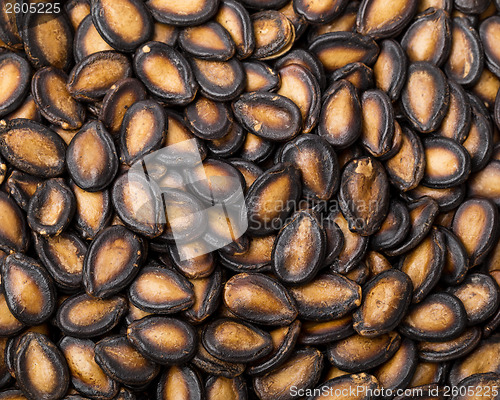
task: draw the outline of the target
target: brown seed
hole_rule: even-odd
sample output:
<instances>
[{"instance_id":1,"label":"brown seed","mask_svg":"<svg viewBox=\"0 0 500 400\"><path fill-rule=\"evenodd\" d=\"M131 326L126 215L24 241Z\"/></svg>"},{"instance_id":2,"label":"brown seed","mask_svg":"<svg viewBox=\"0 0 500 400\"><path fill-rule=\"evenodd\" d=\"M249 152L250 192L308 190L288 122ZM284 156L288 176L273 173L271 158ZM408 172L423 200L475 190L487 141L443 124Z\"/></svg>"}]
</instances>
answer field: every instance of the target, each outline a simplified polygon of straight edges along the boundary
<instances>
[{"instance_id":1,"label":"brown seed","mask_svg":"<svg viewBox=\"0 0 500 400\"><path fill-rule=\"evenodd\" d=\"M401 99L404 111L414 128L421 132L426 133L434 130L439 127L445 116L449 106L449 88L444 73L439 69L433 65L427 62L418 62L410 64L408 71L407 81L401 93Z\"/></svg>"},{"instance_id":2,"label":"brown seed","mask_svg":"<svg viewBox=\"0 0 500 400\"><path fill-rule=\"evenodd\" d=\"M461 381L470 376L490 372L499 373L500 369L500 357L497 356L500 354L500 337L496 335L488 339L481 341L478 347L472 352L464 358L456 361L452 367L449 374L449 381L451 385L456 385Z\"/></svg>"},{"instance_id":3,"label":"brown seed","mask_svg":"<svg viewBox=\"0 0 500 400\"><path fill-rule=\"evenodd\" d=\"M220 139L228 133L233 122L233 119L230 107L225 103L214 101L204 97L200 96L185 108L184 113L186 123L193 134L202 139L211 140L216 139Z\"/></svg>"},{"instance_id":4,"label":"brown seed","mask_svg":"<svg viewBox=\"0 0 500 400\"><path fill-rule=\"evenodd\" d=\"M290 293L295 300L299 314L302 319L316 321L327 321L345 316L361 304L361 287L340 274L331 273L319 275L311 282L304 285L289 288Z\"/></svg>"},{"instance_id":5,"label":"brown seed","mask_svg":"<svg viewBox=\"0 0 500 400\"><path fill-rule=\"evenodd\" d=\"M483 54L482 47L478 33L469 23L465 18L455 18L452 20L451 33L451 51L445 66L445 70L448 77L454 80L459 84L466 85L476 82L482 72L483 64Z\"/></svg>"},{"instance_id":6,"label":"brown seed","mask_svg":"<svg viewBox=\"0 0 500 400\"><path fill-rule=\"evenodd\" d=\"M191 325L181 320L171 318L156 316L149 316L128 325L127 332L127 337L138 351L147 358L159 364L182 364L190 360L193 356L196 350L196 334Z\"/></svg>"},{"instance_id":7,"label":"brown seed","mask_svg":"<svg viewBox=\"0 0 500 400\"><path fill-rule=\"evenodd\" d=\"M64 182L58 178L54 178L46 181L39 186L29 203L27 217L27 221L32 230L41 235L57 235L67 228L71 221L75 212L76 202L74 194Z\"/></svg>"},{"instance_id":8,"label":"brown seed","mask_svg":"<svg viewBox=\"0 0 500 400\"><path fill-rule=\"evenodd\" d=\"M496 96L500 88L500 80L489 68L487 64L483 69L482 72L474 86L471 88L471 92L479 98L489 109L494 107Z\"/></svg>"},{"instance_id":9,"label":"brown seed","mask_svg":"<svg viewBox=\"0 0 500 400\"><path fill-rule=\"evenodd\" d=\"M165 213L168 223L161 237L171 242L175 240L181 243L188 243L187 248L181 248L179 254L183 256L189 255L197 247L188 244L203 235L207 229L209 216L207 216L208 212L203 212L203 206L201 201L195 196L183 191L174 189L168 189L163 191L162 196L165 209ZM225 231L229 230L226 224Z\"/></svg>"},{"instance_id":10,"label":"brown seed","mask_svg":"<svg viewBox=\"0 0 500 400\"><path fill-rule=\"evenodd\" d=\"M145 311L160 314L169 314L188 309L194 304L194 295L192 285L182 275L171 269L153 266L145 266L135 278L128 290L128 296L130 301L136 306Z\"/></svg>"},{"instance_id":11,"label":"brown seed","mask_svg":"<svg viewBox=\"0 0 500 400\"><path fill-rule=\"evenodd\" d=\"M106 374L115 380L126 385L143 385L152 381L159 372L159 366L143 357L130 343L125 335L117 335L104 338L98 342L95 347L95 361L103 370Z\"/></svg>"},{"instance_id":12,"label":"brown seed","mask_svg":"<svg viewBox=\"0 0 500 400\"><path fill-rule=\"evenodd\" d=\"M11 336L19 332L24 328L24 324L17 320L13 315L9 309L7 303L6 298L4 293L0 293L0 333L2 337L6 337Z\"/></svg>"},{"instance_id":13,"label":"brown seed","mask_svg":"<svg viewBox=\"0 0 500 400\"><path fill-rule=\"evenodd\" d=\"M197 372L189 366L184 366L180 367L176 366L172 366L167 368L162 375L157 388L157 394L160 399L166 399L179 397L179 400L194 400L202 398L203 392L203 388Z\"/></svg>"},{"instance_id":14,"label":"brown seed","mask_svg":"<svg viewBox=\"0 0 500 400\"><path fill-rule=\"evenodd\" d=\"M29 245L29 234L27 230L27 226L25 217L22 211L12 199L6 193L0 193L0 248L6 252L10 253L15 251L22 252L26 251Z\"/></svg>"},{"instance_id":15,"label":"brown seed","mask_svg":"<svg viewBox=\"0 0 500 400\"><path fill-rule=\"evenodd\" d=\"M466 400L473 399L475 396L477 399L477 395L469 395L474 391L478 391L475 393L485 393L484 396L488 396L487 393L492 392L493 396L497 397L495 393L497 387L500 383L500 380L497 373L486 373L484 374L480 374L468 377L459 383L458 390L459 394L452 397L453 400ZM468 394L461 394L466 392ZM481 394L480 397L484 397Z\"/></svg>"},{"instance_id":16,"label":"brown seed","mask_svg":"<svg viewBox=\"0 0 500 400\"><path fill-rule=\"evenodd\" d=\"M236 56L240 59L246 58L253 52L255 45L255 40L252 23L248 11L244 8L242 4L233 0L222 0L215 18L215 20L228 31L235 46Z\"/></svg>"},{"instance_id":17,"label":"brown seed","mask_svg":"<svg viewBox=\"0 0 500 400\"><path fill-rule=\"evenodd\" d=\"M286 361L292 353L295 347L301 328L301 322L297 320L290 325L278 328L270 332L271 340L272 338L273 349L271 353L264 357L259 359L248 367L247 373L250 375L255 375L260 376L275 369Z\"/></svg>"},{"instance_id":18,"label":"brown seed","mask_svg":"<svg viewBox=\"0 0 500 400\"><path fill-rule=\"evenodd\" d=\"M101 51L88 56L75 65L70 74L67 86L69 92L76 100L85 101L94 101L102 99L108 90L116 83L120 80L131 76L132 70L130 63L125 55L112 51Z\"/></svg>"},{"instance_id":19,"label":"brown seed","mask_svg":"<svg viewBox=\"0 0 500 400\"><path fill-rule=\"evenodd\" d=\"M361 143L373 156L377 157L384 156L391 148L393 140L395 128L393 108L389 98L382 90L369 90L364 92L361 99L362 115L363 120L362 125Z\"/></svg>"},{"instance_id":20,"label":"brown seed","mask_svg":"<svg viewBox=\"0 0 500 400\"><path fill-rule=\"evenodd\" d=\"M242 64L234 57L227 61L214 61L204 60L197 58L192 58L190 63L192 67L194 76L200 87L200 92L206 97L216 101L229 101L238 97L238 95L244 91L246 83L246 78L244 69Z\"/></svg>"},{"instance_id":21,"label":"brown seed","mask_svg":"<svg viewBox=\"0 0 500 400\"><path fill-rule=\"evenodd\" d=\"M426 362L422 361L417 364L414 372L410 382L408 386L410 388L431 384L436 384L442 381L444 376L447 371L448 364L442 363Z\"/></svg>"},{"instance_id":22,"label":"brown seed","mask_svg":"<svg viewBox=\"0 0 500 400\"><path fill-rule=\"evenodd\" d=\"M367 65L373 65L379 52L379 48L375 41L368 37L354 32L334 32L322 35L315 39L309 46L309 50L318 57L325 68L325 72L330 73L348 64L355 62L361 62Z\"/></svg>"},{"instance_id":23,"label":"brown seed","mask_svg":"<svg viewBox=\"0 0 500 400\"><path fill-rule=\"evenodd\" d=\"M423 177L425 169L425 157L423 145L421 140L414 132L407 128L403 128L402 133L402 144L400 150L392 157L386 161L385 165L390 182L401 190L404 191L410 190L418 186Z\"/></svg>"},{"instance_id":24,"label":"brown seed","mask_svg":"<svg viewBox=\"0 0 500 400\"><path fill-rule=\"evenodd\" d=\"M275 148L275 143L255 135L249 132L247 132L245 140L240 151L240 155L243 160L255 163L259 163L268 159Z\"/></svg>"},{"instance_id":25,"label":"brown seed","mask_svg":"<svg viewBox=\"0 0 500 400\"><path fill-rule=\"evenodd\" d=\"M417 4L417 0L407 1L398 1L389 5L383 1L377 0L362 0L357 17L357 31L362 34L378 38L388 37L397 35L410 21L416 12Z\"/></svg>"},{"instance_id":26,"label":"brown seed","mask_svg":"<svg viewBox=\"0 0 500 400\"><path fill-rule=\"evenodd\" d=\"M449 54L451 46L451 22L447 12L442 9L429 9L420 14L406 32L401 42L402 46L408 55L410 62L423 61L427 61L439 66L446 60Z\"/></svg>"},{"instance_id":27,"label":"brown seed","mask_svg":"<svg viewBox=\"0 0 500 400\"><path fill-rule=\"evenodd\" d=\"M301 284L312 280L320 268L323 264L326 248L326 235L320 224L319 219L312 213L305 211L301 211L293 214L290 219L279 232L273 247L272 260L272 270L281 281L287 284Z\"/></svg>"},{"instance_id":28,"label":"brown seed","mask_svg":"<svg viewBox=\"0 0 500 400\"><path fill-rule=\"evenodd\" d=\"M205 348L210 353L214 356L224 361L231 362L251 362L267 355L272 351L272 343L271 336L266 332L248 323L241 322L235 319L222 318L224 319L217 319L205 326L201 339Z\"/></svg>"},{"instance_id":29,"label":"brown seed","mask_svg":"<svg viewBox=\"0 0 500 400\"><path fill-rule=\"evenodd\" d=\"M21 388L30 398L34 398L42 400L55 399L53 400L61 399L65 394L69 385L69 373L67 364L61 351L44 335L32 332L23 336L16 350L15 362L16 378L18 383Z\"/></svg>"},{"instance_id":30,"label":"brown seed","mask_svg":"<svg viewBox=\"0 0 500 400\"><path fill-rule=\"evenodd\" d=\"M1 266L1 278L7 304L10 310L17 320L28 325L35 325L40 324L48 319L56 308L56 297L54 285L50 276L38 261L20 253L15 253L8 256Z\"/></svg>"},{"instance_id":31,"label":"brown seed","mask_svg":"<svg viewBox=\"0 0 500 400\"><path fill-rule=\"evenodd\" d=\"M205 278L189 279L189 282L193 285L194 301L192 306L183 312L183 314L192 324L200 324L213 314L219 304L219 297L222 291L222 282L221 271L218 267L211 275Z\"/></svg>"},{"instance_id":32,"label":"brown seed","mask_svg":"<svg viewBox=\"0 0 500 400\"><path fill-rule=\"evenodd\" d=\"M70 186L76 198L76 210L74 218L75 227L80 233L83 238L88 239L93 239L101 229L103 229L110 221L112 212L111 201L111 197L108 190L106 190L95 192L89 192L82 189L72 182L70 182Z\"/></svg>"},{"instance_id":33,"label":"brown seed","mask_svg":"<svg viewBox=\"0 0 500 400\"><path fill-rule=\"evenodd\" d=\"M301 0L294 4L295 11L308 22L314 24L320 24L329 22L336 18L344 9L348 5L348 1L338 0L331 1L325 4L318 4L305 0Z\"/></svg>"},{"instance_id":34,"label":"brown seed","mask_svg":"<svg viewBox=\"0 0 500 400\"><path fill-rule=\"evenodd\" d=\"M41 115L39 110L32 96L33 95L28 95L21 104L21 105L17 107L14 111L8 114L5 118L8 122L14 119L21 118L32 120L39 122L41 121Z\"/></svg>"},{"instance_id":35,"label":"brown seed","mask_svg":"<svg viewBox=\"0 0 500 400\"><path fill-rule=\"evenodd\" d=\"M277 93L290 99L299 107L302 118L302 133L309 133L317 125L320 109L320 87L314 75L306 68L300 65L291 65L282 66L278 71L280 78L280 87Z\"/></svg>"},{"instance_id":36,"label":"brown seed","mask_svg":"<svg viewBox=\"0 0 500 400\"><path fill-rule=\"evenodd\" d=\"M308 348L296 351L286 363L261 377L255 377L253 380L253 388L261 400L284 400L290 398L290 389L292 386L298 390L303 390L311 388L317 384L323 365L323 356L319 350L312 348Z\"/></svg>"},{"instance_id":37,"label":"brown seed","mask_svg":"<svg viewBox=\"0 0 500 400\"><path fill-rule=\"evenodd\" d=\"M4 158L15 167L26 173L45 178L55 177L62 174L64 169L66 146L62 139L52 130L37 122L23 119L17 119L9 122L0 128L0 151Z\"/></svg>"},{"instance_id":38,"label":"brown seed","mask_svg":"<svg viewBox=\"0 0 500 400\"><path fill-rule=\"evenodd\" d=\"M202 25L187 27L180 32L178 41L181 48L187 53L197 58L218 61L226 61L234 55L235 51L235 45L231 37L221 24L211 21Z\"/></svg>"},{"instance_id":39,"label":"brown seed","mask_svg":"<svg viewBox=\"0 0 500 400\"><path fill-rule=\"evenodd\" d=\"M4 76L1 87L0 106L0 117L3 117L17 109L22 103L29 89L29 78L31 73L31 69L27 61L23 58L14 53L10 53L0 54L0 74Z\"/></svg>"},{"instance_id":40,"label":"brown seed","mask_svg":"<svg viewBox=\"0 0 500 400\"><path fill-rule=\"evenodd\" d=\"M339 168L336 154L327 141L313 135L303 134L283 146L280 153L280 161L292 163L296 168L300 170L303 184L303 193L309 197L315 198L319 200L329 200L337 189L339 177Z\"/></svg>"},{"instance_id":41,"label":"brown seed","mask_svg":"<svg viewBox=\"0 0 500 400\"><path fill-rule=\"evenodd\" d=\"M48 9L49 12L34 12L31 10L22 17L18 23L26 54L31 63L37 68L48 66L52 66L60 69L67 70L72 64L72 53L73 32L71 24L66 15L61 9L57 13L54 6L53 10Z\"/></svg>"},{"instance_id":42,"label":"brown seed","mask_svg":"<svg viewBox=\"0 0 500 400\"><path fill-rule=\"evenodd\" d=\"M392 101L397 100L399 97L404 84L405 84L407 71L407 59L404 51L399 43L391 39L387 39L382 41L379 55L373 67L373 70L376 86L387 94Z\"/></svg>"},{"instance_id":43,"label":"brown seed","mask_svg":"<svg viewBox=\"0 0 500 400\"><path fill-rule=\"evenodd\" d=\"M390 256L395 256L403 254L417 246L426 236L432 228L432 224L436 217L439 210L438 204L431 197L425 197L407 204L410 214L411 228L404 241L400 244L397 247L385 250L385 253Z\"/></svg>"},{"instance_id":44,"label":"brown seed","mask_svg":"<svg viewBox=\"0 0 500 400\"><path fill-rule=\"evenodd\" d=\"M96 53L103 51L111 51L115 49L105 41L96 28L92 20L92 16L89 13L81 22L75 32L74 45L73 43L75 60L78 62L90 55Z\"/></svg>"},{"instance_id":45,"label":"brown seed","mask_svg":"<svg viewBox=\"0 0 500 400\"><path fill-rule=\"evenodd\" d=\"M148 0L146 4L155 19L163 23L179 26L185 26L198 25L210 19L216 13L219 4L218 1L212 0L205 0L195 3L186 3L174 5L168 0Z\"/></svg>"},{"instance_id":46,"label":"brown seed","mask_svg":"<svg viewBox=\"0 0 500 400\"><path fill-rule=\"evenodd\" d=\"M301 48L297 48L288 52L278 59L275 64L275 68L279 69L285 66L292 64L297 64L302 66L309 70L315 77L320 86L322 90L326 87L326 78L324 69L323 65L316 56L309 51Z\"/></svg>"},{"instance_id":47,"label":"brown seed","mask_svg":"<svg viewBox=\"0 0 500 400\"><path fill-rule=\"evenodd\" d=\"M108 90L103 100L102 107L100 111L99 118L111 134L115 136L119 134L126 112L130 107L136 103L146 99L147 94L144 86L139 80L132 78L127 78L119 81Z\"/></svg>"},{"instance_id":48,"label":"brown seed","mask_svg":"<svg viewBox=\"0 0 500 400\"><path fill-rule=\"evenodd\" d=\"M241 375L245 371L246 365L243 363L232 363L221 360L211 355L203 346L202 342L199 340L197 351L192 361L193 364L200 370L205 373L228 378L234 378Z\"/></svg>"},{"instance_id":49,"label":"brown seed","mask_svg":"<svg viewBox=\"0 0 500 400\"><path fill-rule=\"evenodd\" d=\"M160 42L148 42L137 50L134 56L134 68L138 77L150 92L164 102L170 105L184 105L192 101L196 94L198 85L193 78L193 73L186 59L176 50Z\"/></svg>"},{"instance_id":50,"label":"brown seed","mask_svg":"<svg viewBox=\"0 0 500 400\"><path fill-rule=\"evenodd\" d=\"M498 206L500 203L500 196L497 188L500 187L500 161L493 160L480 171L471 176L468 182L469 193L473 196L482 197L487 198L492 201Z\"/></svg>"},{"instance_id":51,"label":"brown seed","mask_svg":"<svg viewBox=\"0 0 500 400\"><path fill-rule=\"evenodd\" d=\"M475 350L464 358L455 362L449 373L449 380L451 385L457 385L460 381L472 375L490 372L500 373L500 366L498 354L500 354L500 337L497 335L486 340L482 340L479 345Z\"/></svg>"},{"instance_id":52,"label":"brown seed","mask_svg":"<svg viewBox=\"0 0 500 400\"><path fill-rule=\"evenodd\" d=\"M368 236L376 232L383 223L388 211L389 205L389 181L382 164L373 158L369 157L364 157L355 159L348 163L344 168L341 179L339 195L340 207L344 216L348 222L350 230L364 236Z\"/></svg>"},{"instance_id":53,"label":"brown seed","mask_svg":"<svg viewBox=\"0 0 500 400\"><path fill-rule=\"evenodd\" d=\"M450 105L441 125L437 132L437 134L454 140L461 144L466 140L471 124L471 108L466 93L462 87L453 80L449 80L448 83L450 91Z\"/></svg>"},{"instance_id":54,"label":"brown seed","mask_svg":"<svg viewBox=\"0 0 500 400\"><path fill-rule=\"evenodd\" d=\"M156 41L164 43L170 46L174 47L178 40L179 30L174 26L156 21L154 23L154 30L153 34L152 41Z\"/></svg>"},{"instance_id":55,"label":"brown seed","mask_svg":"<svg viewBox=\"0 0 500 400\"><path fill-rule=\"evenodd\" d=\"M412 301L415 303L422 301L430 292L439 280L445 264L445 244L443 234L438 230L434 228L429 235L414 248L402 257L398 268L403 272L409 276L412 281L413 293Z\"/></svg>"},{"instance_id":56,"label":"brown seed","mask_svg":"<svg viewBox=\"0 0 500 400\"><path fill-rule=\"evenodd\" d=\"M95 344L92 340L77 339L66 335L59 343L59 347L65 356L70 372L72 384L82 395L94 398L111 399L118 393L119 389L117 382L107 376L95 361Z\"/></svg>"},{"instance_id":57,"label":"brown seed","mask_svg":"<svg viewBox=\"0 0 500 400\"><path fill-rule=\"evenodd\" d=\"M419 356L421 359L434 362L439 362L448 361L463 357L472 351L479 344L481 337L481 330L477 327L473 327L464 331L461 335L454 339L448 341L430 342L419 342L418 346Z\"/></svg>"},{"instance_id":58,"label":"brown seed","mask_svg":"<svg viewBox=\"0 0 500 400\"><path fill-rule=\"evenodd\" d=\"M43 181L43 179L25 173L14 169L5 183L5 188L7 192L24 211L28 210L29 201Z\"/></svg>"},{"instance_id":59,"label":"brown seed","mask_svg":"<svg viewBox=\"0 0 500 400\"><path fill-rule=\"evenodd\" d=\"M349 224L340 211L337 211L330 214L328 218L338 225L341 230L344 241L343 246L338 257L331 266L330 269L335 272L346 273L356 267L359 261L363 258L368 246L368 238L350 230Z\"/></svg>"},{"instance_id":60,"label":"brown seed","mask_svg":"<svg viewBox=\"0 0 500 400\"><path fill-rule=\"evenodd\" d=\"M352 315L348 315L340 318L322 322L309 321L305 321L302 325L301 331L299 339L299 343L307 345L318 345L330 343L334 341L343 339L354 334L355 332L352 326Z\"/></svg>"},{"instance_id":61,"label":"brown seed","mask_svg":"<svg viewBox=\"0 0 500 400\"><path fill-rule=\"evenodd\" d=\"M466 322L466 314L464 306L458 298L452 295L445 293L436 293L428 296L420 303L413 306L403 320L399 328L404 335L410 338L418 340L437 341L451 340L457 337L464 331Z\"/></svg>"},{"instance_id":62,"label":"brown seed","mask_svg":"<svg viewBox=\"0 0 500 400\"><path fill-rule=\"evenodd\" d=\"M325 94L321 111L318 123L318 134L329 142L334 148L344 148L350 146L357 140L361 133L362 124L359 116L361 113L361 105L353 85L349 82L345 80L339 80L331 85Z\"/></svg>"},{"instance_id":63,"label":"brown seed","mask_svg":"<svg viewBox=\"0 0 500 400\"><path fill-rule=\"evenodd\" d=\"M283 14L278 11L271 10L257 12L251 16L255 40L255 48L252 56L261 60L267 60L276 58L288 51L291 47L295 39L295 28L288 18Z\"/></svg>"},{"instance_id":64,"label":"brown seed","mask_svg":"<svg viewBox=\"0 0 500 400\"><path fill-rule=\"evenodd\" d=\"M62 71L52 67L48 67L38 70L34 75L32 81L32 89L33 97L42 115L51 123L58 125L67 130L80 128L85 120L85 110L83 106L72 98L66 87L67 75Z\"/></svg>"},{"instance_id":65,"label":"brown seed","mask_svg":"<svg viewBox=\"0 0 500 400\"><path fill-rule=\"evenodd\" d=\"M14 48L22 48L22 40L18 29L15 12L9 12L11 7L15 4L13 0L8 1L3 1L1 5L0 18L0 40L6 44L4 45Z\"/></svg>"},{"instance_id":66,"label":"brown seed","mask_svg":"<svg viewBox=\"0 0 500 400\"><path fill-rule=\"evenodd\" d=\"M470 268L482 262L493 247L498 225L498 212L496 207L488 200L480 198L473 198L464 202L458 209L453 220L453 231L465 246L470 262Z\"/></svg>"},{"instance_id":67,"label":"brown seed","mask_svg":"<svg viewBox=\"0 0 500 400\"><path fill-rule=\"evenodd\" d=\"M246 134L242 127L237 123L233 121L230 128L229 132L221 138L212 140L207 143L207 146L211 153L216 156L223 157L229 157L235 155L242 147L246 138Z\"/></svg>"},{"instance_id":68,"label":"brown seed","mask_svg":"<svg viewBox=\"0 0 500 400\"><path fill-rule=\"evenodd\" d=\"M243 400L247 398L247 389L245 380L240 377L232 378L233 379L217 376L212 376L205 382L205 391L207 400L213 400L221 398L230 398L236 400Z\"/></svg>"},{"instance_id":69,"label":"brown seed","mask_svg":"<svg viewBox=\"0 0 500 400\"><path fill-rule=\"evenodd\" d=\"M369 269L370 277L372 278L381 273L388 270L392 269L391 263L381 254L375 251L370 251L365 255L364 261Z\"/></svg>"},{"instance_id":70,"label":"brown seed","mask_svg":"<svg viewBox=\"0 0 500 400\"><path fill-rule=\"evenodd\" d=\"M464 305L467 315L467 321L469 325L475 325L484 321L491 316L497 309L500 302L498 294L498 286L494 279L489 275L478 273L468 274L462 283L458 286L448 289L448 292L458 297Z\"/></svg>"},{"instance_id":71,"label":"brown seed","mask_svg":"<svg viewBox=\"0 0 500 400\"><path fill-rule=\"evenodd\" d=\"M134 102L126 112L123 117L120 132L120 146L121 154L120 159L129 165L131 165L148 154L160 148L164 142L168 124L168 120L161 105L157 102L153 100L143 100Z\"/></svg>"},{"instance_id":72,"label":"brown seed","mask_svg":"<svg viewBox=\"0 0 500 400\"><path fill-rule=\"evenodd\" d=\"M360 335L371 337L377 336L389 332L395 328L403 318L411 301L412 283L408 275L397 270L392 269L379 274L366 285L363 288L363 300L361 306L353 314L353 327Z\"/></svg>"},{"instance_id":73,"label":"brown seed","mask_svg":"<svg viewBox=\"0 0 500 400\"><path fill-rule=\"evenodd\" d=\"M465 277L469 266L468 257L464 246L455 234L449 230L441 226L440 231L443 233L445 245L445 261L442 273L441 274L441 281L448 285L455 285L461 283Z\"/></svg>"},{"instance_id":74,"label":"brown seed","mask_svg":"<svg viewBox=\"0 0 500 400\"><path fill-rule=\"evenodd\" d=\"M242 273L233 276L225 283L223 296L225 305L238 317L257 324L268 325L289 325L297 316L297 311L293 299L285 288L277 281L263 274L257 273Z\"/></svg>"},{"instance_id":75,"label":"brown seed","mask_svg":"<svg viewBox=\"0 0 500 400\"><path fill-rule=\"evenodd\" d=\"M395 354L387 361L376 369L373 374L377 379L381 387L387 390L395 390L405 388L411 378L418 361L416 343L408 339L404 339Z\"/></svg>"},{"instance_id":76,"label":"brown seed","mask_svg":"<svg viewBox=\"0 0 500 400\"><path fill-rule=\"evenodd\" d=\"M329 361L334 365L343 370L351 372L357 372L373 368L382 364L393 356L400 346L402 338L397 332L390 332L374 338L363 337L357 334L329 345L327 352Z\"/></svg>"},{"instance_id":77,"label":"brown seed","mask_svg":"<svg viewBox=\"0 0 500 400\"><path fill-rule=\"evenodd\" d=\"M129 284L135 277L145 257L143 240L123 226L114 226L105 229L94 239L86 254L84 263L83 276L83 283L88 294L96 297L103 298L111 296L117 293Z\"/></svg>"},{"instance_id":78,"label":"brown seed","mask_svg":"<svg viewBox=\"0 0 500 400\"><path fill-rule=\"evenodd\" d=\"M458 0L454 2L455 7L461 12L466 13L480 14L484 12L488 7L488 2L483 0L478 0L471 2L466 1L462 0Z\"/></svg>"},{"instance_id":79,"label":"brown seed","mask_svg":"<svg viewBox=\"0 0 500 400\"><path fill-rule=\"evenodd\" d=\"M73 295L65 300L57 310L56 321L57 325L66 335L81 338L88 338L102 335L110 331L116 326L127 311L127 303L124 297L117 296L106 299L93 298L85 293Z\"/></svg>"},{"instance_id":80,"label":"brown seed","mask_svg":"<svg viewBox=\"0 0 500 400\"><path fill-rule=\"evenodd\" d=\"M162 165L171 166L177 166L192 165L198 163L200 159L203 160L206 156L207 150L202 141L195 137L188 128L185 123L183 118L178 114L168 110L166 113L168 120L168 131L165 138L164 147L170 147L169 151L165 153L161 152L161 160Z\"/></svg>"},{"instance_id":81,"label":"brown seed","mask_svg":"<svg viewBox=\"0 0 500 400\"><path fill-rule=\"evenodd\" d=\"M143 2L138 0L122 0L118 1L106 0L92 0L91 14L94 25L102 37L116 50L127 52L132 52L139 46L151 38L153 31L153 25L151 15Z\"/></svg>"},{"instance_id":82,"label":"brown seed","mask_svg":"<svg viewBox=\"0 0 500 400\"><path fill-rule=\"evenodd\" d=\"M485 167L493 151L492 134L491 124L488 118L488 113L481 101L475 96L469 93L469 100L471 104L472 112L472 120L468 136L462 144L470 155L471 161L471 172L475 172Z\"/></svg>"},{"instance_id":83,"label":"brown seed","mask_svg":"<svg viewBox=\"0 0 500 400\"><path fill-rule=\"evenodd\" d=\"M64 6L69 19L72 24L75 31L77 30L84 18L90 15L90 0L69 0Z\"/></svg>"},{"instance_id":84,"label":"brown seed","mask_svg":"<svg viewBox=\"0 0 500 400\"><path fill-rule=\"evenodd\" d=\"M364 284L368 278L369 271L367 266L363 263L360 263L358 266L345 275L347 278L360 285Z\"/></svg>"},{"instance_id":85,"label":"brown seed","mask_svg":"<svg viewBox=\"0 0 500 400\"><path fill-rule=\"evenodd\" d=\"M88 190L93 192L102 190L108 186L114 178L118 169L118 159L115 146L113 142L112 138L100 121L91 121L84 126L75 136L68 147L67 154L67 166L71 177L74 181L81 189Z\"/></svg>"},{"instance_id":86,"label":"brown seed","mask_svg":"<svg viewBox=\"0 0 500 400\"><path fill-rule=\"evenodd\" d=\"M272 249L276 237L274 234L261 237L253 237L249 239L249 245L248 250L242 253L228 254L220 252L220 258L223 265L238 272L247 271L266 271L270 270Z\"/></svg>"},{"instance_id":87,"label":"brown seed","mask_svg":"<svg viewBox=\"0 0 500 400\"><path fill-rule=\"evenodd\" d=\"M175 245L169 247L170 258L174 265L186 278L191 279L206 278L213 272L216 266L216 259L213 253L208 251L206 242L200 240L196 240L192 242Z\"/></svg>"},{"instance_id":88,"label":"brown seed","mask_svg":"<svg viewBox=\"0 0 500 400\"><path fill-rule=\"evenodd\" d=\"M245 70L246 80L245 92L262 91L273 91L280 86L280 76L277 71L276 71L268 65L260 61L249 61L242 63Z\"/></svg>"},{"instance_id":89,"label":"brown seed","mask_svg":"<svg viewBox=\"0 0 500 400\"><path fill-rule=\"evenodd\" d=\"M363 63L359 62L355 62L346 65L343 67L336 70L331 76L332 82L342 79L344 79L350 82L361 92L371 89L374 85L373 74L373 70L369 67Z\"/></svg>"},{"instance_id":90,"label":"brown seed","mask_svg":"<svg viewBox=\"0 0 500 400\"><path fill-rule=\"evenodd\" d=\"M345 243L345 239L341 228L328 216L323 221L322 225L326 235L326 247L324 265L332 265L340 254L343 248Z\"/></svg>"},{"instance_id":91,"label":"brown seed","mask_svg":"<svg viewBox=\"0 0 500 400\"><path fill-rule=\"evenodd\" d=\"M267 92L256 92L242 95L233 105L235 116L240 123L247 129L256 135L268 140L279 141L283 141L292 139L300 133L302 126L302 118L299 108L289 99L285 97Z\"/></svg>"},{"instance_id":92,"label":"brown seed","mask_svg":"<svg viewBox=\"0 0 500 400\"><path fill-rule=\"evenodd\" d=\"M382 250L396 246L404 240L410 228L410 217L408 209L404 203L398 200L393 199L390 203L387 215L386 217L380 226L379 230L371 237L371 246L376 250Z\"/></svg>"},{"instance_id":93,"label":"brown seed","mask_svg":"<svg viewBox=\"0 0 500 400\"><path fill-rule=\"evenodd\" d=\"M253 183L246 196L249 225L249 231L252 233L262 235L271 233L282 227L284 220L291 211L292 203L295 204L300 196L301 188L298 169L287 163L277 164L277 165L269 170ZM281 205L284 205L283 209L279 209Z\"/></svg>"},{"instance_id":94,"label":"brown seed","mask_svg":"<svg viewBox=\"0 0 500 400\"><path fill-rule=\"evenodd\" d=\"M165 217L160 214L164 212L160 193L157 185L151 185L150 181L141 168L136 171L124 174L114 182L112 193L112 203L119 217L128 228L136 232L151 238L159 236L164 230ZM142 199L140 203L136 202L138 198Z\"/></svg>"}]
</instances>

